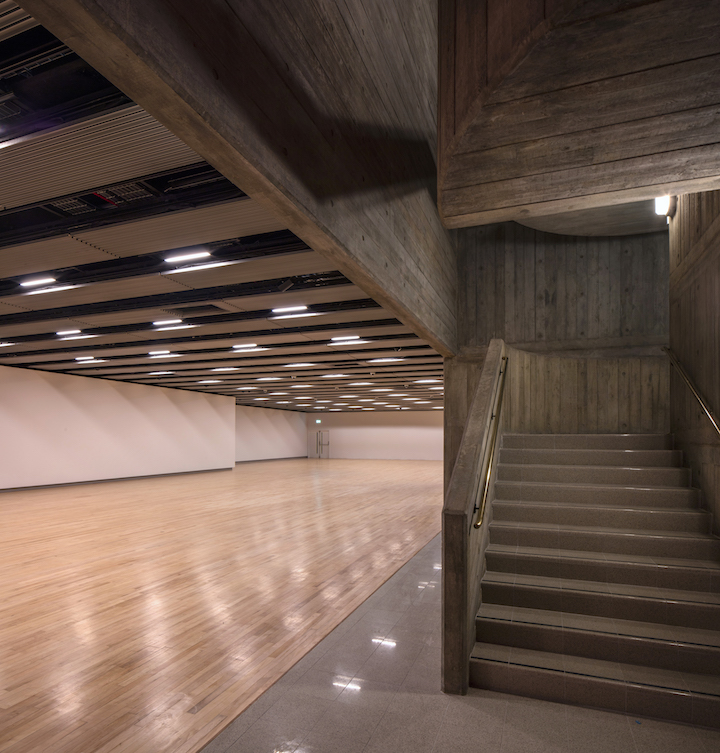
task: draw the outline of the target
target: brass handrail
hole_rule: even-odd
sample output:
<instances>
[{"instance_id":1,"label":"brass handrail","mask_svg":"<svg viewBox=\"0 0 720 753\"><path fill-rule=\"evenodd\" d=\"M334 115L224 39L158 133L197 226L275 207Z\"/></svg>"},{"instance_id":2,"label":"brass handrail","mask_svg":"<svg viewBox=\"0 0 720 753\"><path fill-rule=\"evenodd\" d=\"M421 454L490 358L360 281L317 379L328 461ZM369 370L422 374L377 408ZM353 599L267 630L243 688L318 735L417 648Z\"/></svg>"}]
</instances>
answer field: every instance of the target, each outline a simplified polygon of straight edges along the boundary
<instances>
[{"instance_id":1,"label":"brass handrail","mask_svg":"<svg viewBox=\"0 0 720 753\"><path fill-rule=\"evenodd\" d=\"M720 426L709 406L700 393L676 356L670 348L664 347L663 349L669 357L670 361L682 378L715 428L716 432L720 435Z\"/></svg>"},{"instance_id":2,"label":"brass handrail","mask_svg":"<svg viewBox=\"0 0 720 753\"><path fill-rule=\"evenodd\" d=\"M499 424L499 416L501 408L505 382L505 377L508 366L508 357L502 357L502 364L499 377L498 395L494 411L491 417L491 421L494 421L490 442L487 465L480 504L476 504L473 512L473 516L479 508L480 512L478 519L473 525L476 529L481 527L483 521L487 498L489 492L490 478L492 473L494 456L496 449Z\"/></svg>"}]
</instances>

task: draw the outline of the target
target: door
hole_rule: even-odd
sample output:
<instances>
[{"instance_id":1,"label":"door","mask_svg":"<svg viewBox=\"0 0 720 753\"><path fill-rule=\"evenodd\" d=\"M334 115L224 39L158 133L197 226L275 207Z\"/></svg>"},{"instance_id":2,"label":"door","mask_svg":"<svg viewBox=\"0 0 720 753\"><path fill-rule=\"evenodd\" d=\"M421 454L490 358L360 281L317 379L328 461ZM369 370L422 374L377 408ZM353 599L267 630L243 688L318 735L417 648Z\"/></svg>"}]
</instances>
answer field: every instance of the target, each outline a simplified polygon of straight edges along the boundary
<instances>
[{"instance_id":1,"label":"door","mask_svg":"<svg viewBox=\"0 0 720 753\"><path fill-rule=\"evenodd\" d=\"M308 457L313 458L320 458L329 459L329 430L320 430L316 431L308 432Z\"/></svg>"}]
</instances>

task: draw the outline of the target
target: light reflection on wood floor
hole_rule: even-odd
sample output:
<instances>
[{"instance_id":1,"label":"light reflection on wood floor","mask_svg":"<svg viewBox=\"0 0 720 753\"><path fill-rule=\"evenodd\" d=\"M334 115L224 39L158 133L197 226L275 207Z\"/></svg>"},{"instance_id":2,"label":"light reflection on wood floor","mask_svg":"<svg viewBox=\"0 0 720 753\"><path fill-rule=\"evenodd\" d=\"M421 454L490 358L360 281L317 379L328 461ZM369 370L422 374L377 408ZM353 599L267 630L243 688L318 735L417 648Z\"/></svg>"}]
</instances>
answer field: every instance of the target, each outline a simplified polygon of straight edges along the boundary
<instances>
[{"instance_id":1,"label":"light reflection on wood floor","mask_svg":"<svg viewBox=\"0 0 720 753\"><path fill-rule=\"evenodd\" d=\"M5 753L147 753L196 751L290 667L440 530L442 467L441 462L401 461L286 460L238 465L235 470L0 493L0 589L0 752Z\"/></svg>"}]
</instances>

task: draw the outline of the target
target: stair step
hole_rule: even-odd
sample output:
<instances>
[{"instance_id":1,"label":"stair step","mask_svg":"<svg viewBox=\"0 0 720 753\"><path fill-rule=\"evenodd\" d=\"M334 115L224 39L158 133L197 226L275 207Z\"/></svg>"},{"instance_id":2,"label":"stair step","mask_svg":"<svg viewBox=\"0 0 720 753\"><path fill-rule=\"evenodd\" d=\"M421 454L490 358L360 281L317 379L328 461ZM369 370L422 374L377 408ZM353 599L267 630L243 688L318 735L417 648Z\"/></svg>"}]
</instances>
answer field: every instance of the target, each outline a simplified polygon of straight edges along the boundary
<instances>
[{"instance_id":1,"label":"stair step","mask_svg":"<svg viewBox=\"0 0 720 753\"><path fill-rule=\"evenodd\" d=\"M672 435L663 434L557 434L553 435L533 434L515 434L505 433L502 439L502 448L533 449L620 449L653 450L672 449L673 445Z\"/></svg>"},{"instance_id":2,"label":"stair step","mask_svg":"<svg viewBox=\"0 0 720 753\"><path fill-rule=\"evenodd\" d=\"M564 504L560 505L551 503L502 500L496 500L493 504L493 520L498 521L563 524L579 526L601 526L617 528L664 531L683 531L699 533L709 533L711 529L711 516L707 512L699 510L677 509L658 510L647 508L618 507L609 511L606 507L583 504Z\"/></svg>"},{"instance_id":3,"label":"stair step","mask_svg":"<svg viewBox=\"0 0 720 753\"><path fill-rule=\"evenodd\" d=\"M610 660L677 671L720 677L720 632L677 627L609 618L491 604L483 604L477 615L476 626L476 641L560 653L568 655Z\"/></svg>"},{"instance_id":4,"label":"stair step","mask_svg":"<svg viewBox=\"0 0 720 753\"><path fill-rule=\"evenodd\" d=\"M530 482L556 482L572 484L610 484L614 485L688 487L690 483L690 470L685 468L644 468L622 467L548 465L499 463L497 467L497 479L501 481Z\"/></svg>"},{"instance_id":5,"label":"stair step","mask_svg":"<svg viewBox=\"0 0 720 753\"><path fill-rule=\"evenodd\" d=\"M636 486L615 484L568 484L553 482L499 481L495 483L495 498L499 500L509 500L563 503L577 503L579 499L595 505L614 506L646 506L680 508L697 508L699 503L699 491L693 488L673 487L663 487L647 485Z\"/></svg>"},{"instance_id":6,"label":"stair step","mask_svg":"<svg viewBox=\"0 0 720 753\"><path fill-rule=\"evenodd\" d=\"M510 546L491 544L486 548L487 571L522 574L649 586L655 587L720 593L720 563L705 560L679 559L610 553L597 553L569 550Z\"/></svg>"},{"instance_id":7,"label":"stair step","mask_svg":"<svg viewBox=\"0 0 720 753\"><path fill-rule=\"evenodd\" d=\"M720 623L720 595L707 592L695 592L613 583L606 583L487 571L482 581L482 602L486 603L542 609L636 621L642 621L710 630L715 629Z\"/></svg>"},{"instance_id":8,"label":"stair step","mask_svg":"<svg viewBox=\"0 0 720 753\"><path fill-rule=\"evenodd\" d=\"M618 449L610 450L588 449L524 449L502 448L499 455L499 462L509 464L572 465L591 466L650 467L680 467L682 463L682 452L673 450L642 450Z\"/></svg>"},{"instance_id":9,"label":"stair step","mask_svg":"<svg viewBox=\"0 0 720 753\"><path fill-rule=\"evenodd\" d=\"M489 524L489 543L512 546L641 555L648 556L720 561L720 539L707 535L684 532L669 533L639 530L623 531L605 527L597 527L526 523L494 521Z\"/></svg>"},{"instance_id":10,"label":"stair step","mask_svg":"<svg viewBox=\"0 0 720 753\"><path fill-rule=\"evenodd\" d=\"M675 721L715 727L720 726L720 692L715 678L695 676L676 671L622 664L616 662L482 643L475 643L470 663L470 684L476 687L556 701L615 710L634 715L660 717Z\"/></svg>"}]
</instances>

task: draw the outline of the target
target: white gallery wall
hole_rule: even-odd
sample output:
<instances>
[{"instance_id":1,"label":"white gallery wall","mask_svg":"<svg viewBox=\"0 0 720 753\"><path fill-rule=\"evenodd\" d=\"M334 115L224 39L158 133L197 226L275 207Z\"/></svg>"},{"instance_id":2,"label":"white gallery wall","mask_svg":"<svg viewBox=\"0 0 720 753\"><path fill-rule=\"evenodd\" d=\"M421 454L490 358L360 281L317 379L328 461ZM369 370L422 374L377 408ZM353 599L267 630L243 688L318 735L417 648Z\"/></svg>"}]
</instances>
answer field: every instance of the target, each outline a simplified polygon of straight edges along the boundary
<instances>
[{"instance_id":1,"label":"white gallery wall","mask_svg":"<svg viewBox=\"0 0 720 753\"><path fill-rule=\"evenodd\" d=\"M307 435L305 414L296 412L243 406L236 406L236 442L235 457L237 462L257 460L303 457L307 457Z\"/></svg>"},{"instance_id":2,"label":"white gallery wall","mask_svg":"<svg viewBox=\"0 0 720 753\"><path fill-rule=\"evenodd\" d=\"M235 403L230 397L0 366L0 488L9 488L227 468L234 467L235 433Z\"/></svg>"},{"instance_id":3,"label":"white gallery wall","mask_svg":"<svg viewBox=\"0 0 720 753\"><path fill-rule=\"evenodd\" d=\"M329 457L352 459L400 459L443 460L443 411L427 411L385 411L348 413L340 412L307 414L307 423L309 438L319 429L329 431Z\"/></svg>"}]
</instances>

